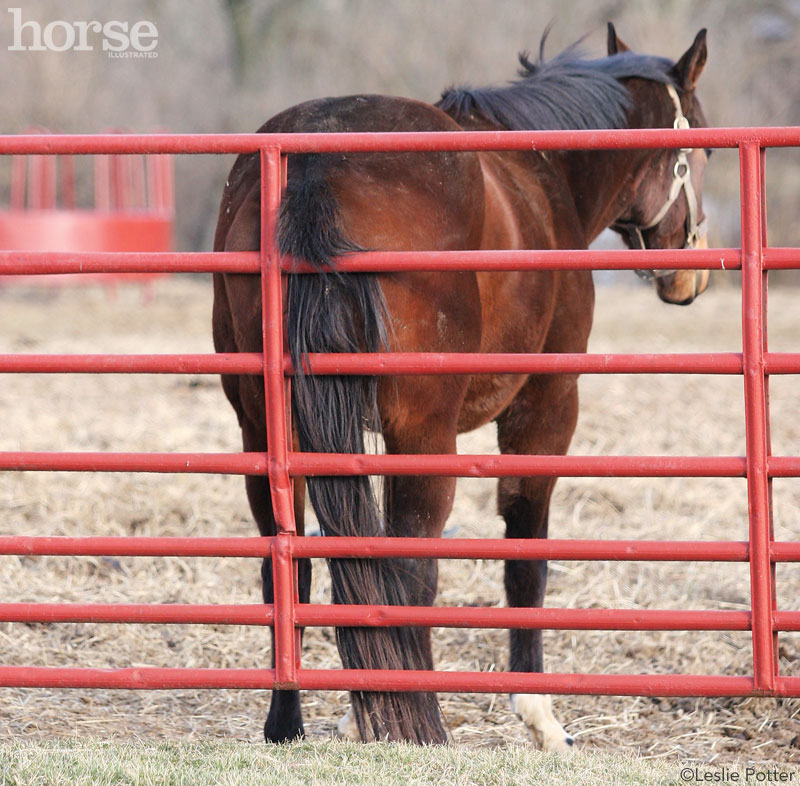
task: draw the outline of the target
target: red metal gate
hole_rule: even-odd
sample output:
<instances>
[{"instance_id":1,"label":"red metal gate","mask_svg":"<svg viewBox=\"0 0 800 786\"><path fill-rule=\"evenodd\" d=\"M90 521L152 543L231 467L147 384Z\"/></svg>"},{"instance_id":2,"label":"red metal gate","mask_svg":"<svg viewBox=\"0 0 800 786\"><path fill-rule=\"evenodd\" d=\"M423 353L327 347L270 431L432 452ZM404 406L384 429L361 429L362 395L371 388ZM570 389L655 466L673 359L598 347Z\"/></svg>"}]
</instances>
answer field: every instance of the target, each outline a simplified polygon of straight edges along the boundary
<instances>
[{"instance_id":1,"label":"red metal gate","mask_svg":"<svg viewBox=\"0 0 800 786\"><path fill-rule=\"evenodd\" d=\"M261 252L208 253L98 253L0 252L0 273L9 274L112 272L239 272L262 276L264 354L184 355L1 355L0 372L263 374L266 393L269 452L225 454L0 452L0 469L269 474L279 534L272 538L0 537L0 554L273 557L275 605L0 604L0 621L246 624L276 627L276 669L133 668L120 670L0 666L0 686L48 686L97 688L265 688L480 691L702 696L745 695L800 696L800 677L782 677L777 670L777 632L800 631L800 613L776 609L775 563L800 561L800 543L773 541L771 486L774 477L800 477L800 457L771 455L768 402L768 375L800 373L800 353L768 353L766 339L767 270L800 268L800 248L769 248L766 241L764 161L766 147L800 146L799 128L273 135L21 136L0 138L0 153L259 153L261 160ZM318 374L562 373L688 373L744 375L747 455L706 457L606 456L333 455L291 452L287 425L287 387L293 370L284 349L281 276L286 272L275 246L276 220L281 197L282 155L306 152L371 151L658 148L663 147L738 147L741 177L741 248L649 251L573 251L363 252L340 261L342 271L439 270L646 269L742 269L742 353L600 355L421 354L311 355L310 366ZM740 542L549 540L437 540L406 538L313 538L296 536L291 491L292 476L350 474L472 476L737 477L747 479L750 539ZM751 611L379 607L300 604L296 597L293 562L297 557L457 557L461 558L749 562L751 582ZM752 631L754 672L749 676L564 674L327 670L301 668L297 628L323 625L400 626L517 627L560 629Z\"/></svg>"}]
</instances>

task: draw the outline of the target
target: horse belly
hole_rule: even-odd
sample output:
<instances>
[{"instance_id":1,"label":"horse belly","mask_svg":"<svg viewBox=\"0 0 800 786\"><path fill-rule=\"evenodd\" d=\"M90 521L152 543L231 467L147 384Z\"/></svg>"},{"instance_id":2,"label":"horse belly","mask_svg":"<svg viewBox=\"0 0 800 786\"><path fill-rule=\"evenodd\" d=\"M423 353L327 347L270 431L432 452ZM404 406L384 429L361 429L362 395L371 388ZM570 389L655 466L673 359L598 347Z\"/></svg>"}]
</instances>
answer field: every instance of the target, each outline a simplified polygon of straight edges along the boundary
<instances>
[{"instance_id":1,"label":"horse belly","mask_svg":"<svg viewBox=\"0 0 800 786\"><path fill-rule=\"evenodd\" d=\"M525 383L529 375L491 375L487 374L473 376L458 418L458 432L463 433L480 427L496 418L510 403Z\"/></svg>"},{"instance_id":2,"label":"horse belly","mask_svg":"<svg viewBox=\"0 0 800 786\"><path fill-rule=\"evenodd\" d=\"M553 273L512 272L508 273L482 273L477 275L481 301L483 330L480 352L485 353L541 353L553 317L556 289ZM528 374L480 374L472 377L458 421L460 432L472 430L496 418L511 402L528 379Z\"/></svg>"}]
</instances>

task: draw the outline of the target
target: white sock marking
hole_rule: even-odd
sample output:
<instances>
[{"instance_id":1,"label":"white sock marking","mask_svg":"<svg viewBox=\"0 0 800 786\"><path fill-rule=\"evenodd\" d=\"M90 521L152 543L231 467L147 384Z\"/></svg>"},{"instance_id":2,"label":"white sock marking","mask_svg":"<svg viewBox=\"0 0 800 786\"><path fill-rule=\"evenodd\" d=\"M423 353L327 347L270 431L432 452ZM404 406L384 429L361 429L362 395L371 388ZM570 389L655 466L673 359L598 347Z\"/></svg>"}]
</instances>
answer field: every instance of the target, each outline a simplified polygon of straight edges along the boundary
<instances>
[{"instance_id":1,"label":"white sock marking","mask_svg":"<svg viewBox=\"0 0 800 786\"><path fill-rule=\"evenodd\" d=\"M544 751L553 751L567 753L572 751L573 739L556 720L552 712L552 704L550 695L530 694L510 694L510 700L511 708L522 720L531 732L537 745Z\"/></svg>"}]
</instances>

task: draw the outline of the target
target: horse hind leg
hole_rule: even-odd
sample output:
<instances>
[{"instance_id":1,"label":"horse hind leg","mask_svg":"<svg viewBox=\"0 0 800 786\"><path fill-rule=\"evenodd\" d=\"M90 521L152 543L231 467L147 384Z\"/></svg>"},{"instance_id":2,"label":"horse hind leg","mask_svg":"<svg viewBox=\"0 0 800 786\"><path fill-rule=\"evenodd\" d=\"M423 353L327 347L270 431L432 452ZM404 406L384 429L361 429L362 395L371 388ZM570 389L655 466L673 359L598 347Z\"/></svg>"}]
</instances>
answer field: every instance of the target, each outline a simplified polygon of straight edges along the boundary
<instances>
[{"instance_id":1,"label":"horse hind leg","mask_svg":"<svg viewBox=\"0 0 800 786\"><path fill-rule=\"evenodd\" d=\"M440 537L451 510L455 492L456 479L451 477L411 476L386 477L384 485L384 511L387 535L399 537ZM431 416L420 423L419 428L406 425L402 428L386 429L384 436L387 453L396 454L432 453L443 454L456 452L456 423L450 412L446 417ZM432 605L436 596L438 580L438 561L434 559L402 560L408 604L417 606ZM430 670L434 668L430 627L408 628L414 649L419 655L419 662L414 664L414 668ZM358 742L361 738L352 705L337 724L337 736ZM435 704L435 694L429 694L429 700Z\"/></svg>"},{"instance_id":2,"label":"horse hind leg","mask_svg":"<svg viewBox=\"0 0 800 786\"><path fill-rule=\"evenodd\" d=\"M555 376L549 377L531 377L509 407L498 419L498 440L503 454L565 454L577 421L577 390L575 376ZM549 503L556 479L545 477L501 478L498 490L498 508L506 523L506 538L547 538ZM552 714L550 695L511 694L511 708L523 721L532 734L537 745L547 751L570 752L574 741ZM507 560L505 567L505 587L509 607L542 607L544 599L548 564L543 560ZM510 631L510 652L509 667L511 671L543 672L542 630L516 629Z\"/></svg>"}]
</instances>

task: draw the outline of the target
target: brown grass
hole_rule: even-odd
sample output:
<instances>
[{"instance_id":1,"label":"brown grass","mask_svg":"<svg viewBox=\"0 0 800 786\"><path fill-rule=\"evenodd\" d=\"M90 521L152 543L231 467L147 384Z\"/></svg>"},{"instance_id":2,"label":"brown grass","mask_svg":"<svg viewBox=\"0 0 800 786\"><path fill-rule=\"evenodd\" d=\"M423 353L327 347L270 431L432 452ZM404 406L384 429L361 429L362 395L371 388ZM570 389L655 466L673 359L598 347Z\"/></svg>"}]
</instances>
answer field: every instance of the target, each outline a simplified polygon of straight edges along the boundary
<instances>
[{"instance_id":1,"label":"brown grass","mask_svg":"<svg viewBox=\"0 0 800 786\"><path fill-rule=\"evenodd\" d=\"M124 450L239 450L236 421L214 378L111 376L6 376L0 392L0 405L6 414L0 449ZM107 474L5 473L0 478L3 533L91 535L253 535L240 477ZM795 700L556 697L556 712L584 748L720 762L732 759L791 762L800 761L800 704ZM97 290L51 293L17 289L0 292L0 352L149 352L210 351L210 289L205 281L173 279L158 284L154 303L143 304L136 289L123 289L115 301ZM578 454L743 454L745 438L740 377L586 376L581 380L582 414L571 452ZM5 735L45 738L65 736L259 739L268 699L266 691L150 691L0 690L0 727ZM736 539L748 537L745 481L716 479L562 479L556 489L550 528L554 537ZM0 601L163 602L232 603L260 600L256 560L0 557ZM34 665L263 667L269 660L267 632L243 627L1 624L0 663ZM552 562L547 605L581 607L745 609L750 605L746 565ZM717 286L689 309L664 306L644 286L600 288L592 351L679 351L736 350L740 344L738 291ZM744 674L751 668L749 634L585 632L546 632L546 661L549 671ZM526 741L526 732L509 711L504 695L442 695L442 705L454 741L473 747ZM507 664L505 632L441 629L433 632L439 669L503 670ZM502 605L502 565L493 561L443 561L438 603ZM502 536L491 480L462 480L448 528L455 537ZM774 378L771 393L774 450L778 454L798 454L795 380ZM313 738L329 736L346 705L346 694L305 693L306 729ZM800 538L800 488L795 481L775 481L775 537L790 540ZM794 290L776 290L770 296L770 347L795 350ZM314 668L339 666L331 629L307 630L304 663ZM780 566L779 607L795 610L798 569ZM797 674L797 637L785 633L780 639L781 671ZM462 452L496 451L491 427L462 438ZM313 602L327 601L327 573L322 564L315 565Z\"/></svg>"}]
</instances>

